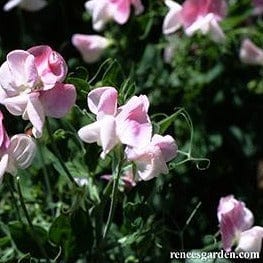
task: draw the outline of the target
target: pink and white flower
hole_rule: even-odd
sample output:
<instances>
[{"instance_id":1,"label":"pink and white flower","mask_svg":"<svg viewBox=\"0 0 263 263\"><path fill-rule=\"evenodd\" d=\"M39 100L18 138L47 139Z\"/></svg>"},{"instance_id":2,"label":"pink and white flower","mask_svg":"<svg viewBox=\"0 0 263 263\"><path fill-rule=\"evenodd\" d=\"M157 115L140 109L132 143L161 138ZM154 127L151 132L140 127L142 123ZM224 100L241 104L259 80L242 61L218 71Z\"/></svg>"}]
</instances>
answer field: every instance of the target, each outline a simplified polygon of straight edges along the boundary
<instances>
[{"instance_id":1,"label":"pink and white flower","mask_svg":"<svg viewBox=\"0 0 263 263\"><path fill-rule=\"evenodd\" d=\"M93 26L94 30L99 31L103 30L105 24L112 20L113 20L119 24L124 24L127 22L131 12L131 6L134 6L135 15L139 15L143 12L144 8L140 0L99 0L101 1L94 0L90 0L85 3L85 7L88 12L91 13L92 17Z\"/></svg>"},{"instance_id":2,"label":"pink and white flower","mask_svg":"<svg viewBox=\"0 0 263 263\"><path fill-rule=\"evenodd\" d=\"M262 15L263 13L263 0L252 0L254 6L253 13L255 15Z\"/></svg>"},{"instance_id":3,"label":"pink and white flower","mask_svg":"<svg viewBox=\"0 0 263 263\"><path fill-rule=\"evenodd\" d=\"M253 65L259 65L263 66L263 49L262 49L257 46L249 39L244 39L242 42L239 54L240 59L242 63Z\"/></svg>"},{"instance_id":4,"label":"pink and white flower","mask_svg":"<svg viewBox=\"0 0 263 263\"><path fill-rule=\"evenodd\" d=\"M97 119L95 122L85 126L78 131L79 137L85 142L90 143L97 142L98 145L101 145L103 150L101 156L103 159L116 145L120 143L128 145L132 147L139 144L144 145L151 137L152 128L148 114L149 101L147 97L142 95L138 97L134 96L124 105L118 108L117 105L117 97L118 95L116 89L112 87L103 87L95 89L88 94L88 106L91 112L95 114Z\"/></svg>"},{"instance_id":5,"label":"pink and white flower","mask_svg":"<svg viewBox=\"0 0 263 263\"><path fill-rule=\"evenodd\" d=\"M185 32L188 36L192 36L196 32L200 30L203 34L209 34L213 40L217 42L225 40L225 36L218 23L226 16L227 8L226 2L223 0L187 0L181 5L171 0L165 0L165 3L169 9L163 23L163 34L170 34L175 32L181 27L183 27Z\"/></svg>"},{"instance_id":6,"label":"pink and white flower","mask_svg":"<svg viewBox=\"0 0 263 263\"><path fill-rule=\"evenodd\" d=\"M2 182L4 173L7 172L15 176L18 168L24 169L31 165L32 161L35 156L36 152L36 144L32 138L24 134L19 134L12 136L10 140L3 124L3 116L0 111L0 159L1 157L0 164L0 182Z\"/></svg>"},{"instance_id":7,"label":"pink and white flower","mask_svg":"<svg viewBox=\"0 0 263 263\"><path fill-rule=\"evenodd\" d=\"M137 170L137 174L140 180L146 181L156 177L161 174L168 174L169 170L166 163L170 161L176 157L177 153L177 146L175 140L169 135L163 136L155 134L152 138L147 145L137 145L137 147L127 147L126 150L127 160L135 162Z\"/></svg>"},{"instance_id":8,"label":"pink and white flower","mask_svg":"<svg viewBox=\"0 0 263 263\"><path fill-rule=\"evenodd\" d=\"M19 7L27 11L31 11L32 12L37 11L43 8L47 5L47 1L45 0L10 0L3 6L4 11L9 11L16 7Z\"/></svg>"},{"instance_id":9,"label":"pink and white flower","mask_svg":"<svg viewBox=\"0 0 263 263\"><path fill-rule=\"evenodd\" d=\"M65 79L67 72L67 66L62 56L47 46L36 46L27 51L21 50L16 50L11 52L7 55L7 59L0 68L0 103L4 105L11 114L18 116L22 115L23 119L30 120L33 125L33 134L37 137L41 136L45 118L47 116L58 118L62 117L68 112L75 102L76 96L75 86L61 83Z\"/></svg>"},{"instance_id":10,"label":"pink and white flower","mask_svg":"<svg viewBox=\"0 0 263 263\"><path fill-rule=\"evenodd\" d=\"M218 221L219 219L220 231L224 250L228 252L230 251L234 245L237 245L236 251L242 251L240 250L249 251L260 251L263 234L263 227L255 227L251 228L254 222L254 218L252 212L246 207L244 203L235 199L233 195L228 195L230 196L222 197L220 200L217 213Z\"/></svg>"},{"instance_id":11,"label":"pink and white flower","mask_svg":"<svg viewBox=\"0 0 263 263\"><path fill-rule=\"evenodd\" d=\"M99 60L104 51L110 44L110 40L104 37L97 35L73 34L72 39L72 43L77 49L80 53L83 59L86 63L93 63Z\"/></svg>"}]
</instances>

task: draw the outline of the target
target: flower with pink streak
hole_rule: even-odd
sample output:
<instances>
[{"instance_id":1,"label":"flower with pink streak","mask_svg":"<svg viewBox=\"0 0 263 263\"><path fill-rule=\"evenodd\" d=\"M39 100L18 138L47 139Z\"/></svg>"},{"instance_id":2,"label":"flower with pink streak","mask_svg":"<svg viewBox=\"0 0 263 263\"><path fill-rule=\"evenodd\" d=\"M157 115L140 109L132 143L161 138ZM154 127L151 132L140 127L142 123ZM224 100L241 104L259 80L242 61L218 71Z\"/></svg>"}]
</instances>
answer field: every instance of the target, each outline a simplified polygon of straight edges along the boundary
<instances>
[{"instance_id":1,"label":"flower with pink streak","mask_svg":"<svg viewBox=\"0 0 263 263\"><path fill-rule=\"evenodd\" d=\"M74 34L72 37L72 43L77 49L80 53L83 59L86 63L93 63L99 60L105 49L110 45L110 41L106 38L98 35L90 35L78 34Z\"/></svg>"},{"instance_id":2,"label":"flower with pink streak","mask_svg":"<svg viewBox=\"0 0 263 263\"><path fill-rule=\"evenodd\" d=\"M33 158L35 157L36 151L36 144L32 138L24 134L19 134L12 136L10 140L3 124L3 116L0 111L0 159L1 157L0 164L0 182L2 182L4 173L7 172L13 174L11 175L16 175L18 168L24 169L28 167L32 162Z\"/></svg>"},{"instance_id":3,"label":"flower with pink streak","mask_svg":"<svg viewBox=\"0 0 263 263\"><path fill-rule=\"evenodd\" d=\"M94 0L90 0L85 3L85 7L88 12L91 13L92 17L93 26L94 30L99 31L103 30L105 24L112 20L113 20L119 24L124 24L127 22L131 12L131 6L134 6L135 15L138 15L143 12L144 8L140 0L99 0L101 1Z\"/></svg>"},{"instance_id":4,"label":"flower with pink streak","mask_svg":"<svg viewBox=\"0 0 263 263\"><path fill-rule=\"evenodd\" d=\"M14 8L18 6L19 7L27 11L31 11L32 12L37 11L43 8L47 5L47 1L45 0L10 0L3 6L4 11L9 11Z\"/></svg>"},{"instance_id":5,"label":"flower with pink streak","mask_svg":"<svg viewBox=\"0 0 263 263\"><path fill-rule=\"evenodd\" d=\"M166 163L170 161L176 157L177 153L177 146L175 140L169 135L163 136L156 134L152 137L150 142L145 146L141 145L136 147L127 147L126 150L127 159L134 162L136 166L137 170L137 174L140 180L146 181L156 177L161 174L167 174L169 171Z\"/></svg>"},{"instance_id":6,"label":"flower with pink streak","mask_svg":"<svg viewBox=\"0 0 263 263\"><path fill-rule=\"evenodd\" d=\"M262 15L263 13L263 0L252 0L254 6L253 13L255 15Z\"/></svg>"},{"instance_id":7,"label":"flower with pink streak","mask_svg":"<svg viewBox=\"0 0 263 263\"><path fill-rule=\"evenodd\" d=\"M223 249L229 253L234 245L237 245L236 251L242 251L240 250L249 251L253 251L258 250L259 246L261 247L263 228L261 227L255 227L251 228L254 222L254 218L252 212L246 207L244 203L235 199L232 194L225 197L221 197L218 208L217 215L219 222L221 237L222 237Z\"/></svg>"},{"instance_id":8,"label":"flower with pink streak","mask_svg":"<svg viewBox=\"0 0 263 263\"><path fill-rule=\"evenodd\" d=\"M134 187L135 187L137 183L135 179L134 172L133 174L133 169L132 165L127 165L122 171L121 178L120 176L121 182L121 187L122 185L125 189L130 190ZM104 174L106 175L102 175L101 178L108 181L113 180L113 178L112 174Z\"/></svg>"},{"instance_id":9,"label":"flower with pink streak","mask_svg":"<svg viewBox=\"0 0 263 263\"><path fill-rule=\"evenodd\" d=\"M253 65L259 65L263 66L263 49L262 49L258 47L249 39L244 39L242 42L239 54L240 59L242 63Z\"/></svg>"},{"instance_id":10,"label":"flower with pink streak","mask_svg":"<svg viewBox=\"0 0 263 263\"><path fill-rule=\"evenodd\" d=\"M33 134L37 137L41 136L45 118L47 116L58 118L62 117L68 112L75 102L76 96L75 86L61 83L64 79L67 73L67 66L61 55L54 51L49 46L36 46L27 51L19 50L12 51L7 55L7 59L0 68L0 103L4 105L11 114L18 116L22 115L23 119L30 120L33 126Z\"/></svg>"},{"instance_id":11,"label":"flower with pink streak","mask_svg":"<svg viewBox=\"0 0 263 263\"><path fill-rule=\"evenodd\" d=\"M78 131L79 136L84 142L91 143L97 142L98 145L101 145L103 150L101 156L103 159L118 143L126 144L130 146L134 146L138 144L144 145L151 136L152 128L147 111L148 111L149 103L147 97L142 95L138 97L134 96L124 105L118 108L117 107L117 97L118 95L116 89L112 87L102 87L95 89L88 94L88 106L91 112L95 114L97 121L85 126Z\"/></svg>"},{"instance_id":12,"label":"flower with pink streak","mask_svg":"<svg viewBox=\"0 0 263 263\"><path fill-rule=\"evenodd\" d=\"M187 0L181 5L171 0L165 0L165 3L169 9L163 23L163 34L170 34L175 32L181 27L183 27L185 32L188 36L192 36L195 32L200 30L204 34L209 34L213 40L217 42L225 40L225 36L218 23L226 16L227 6L225 0Z\"/></svg>"}]
</instances>

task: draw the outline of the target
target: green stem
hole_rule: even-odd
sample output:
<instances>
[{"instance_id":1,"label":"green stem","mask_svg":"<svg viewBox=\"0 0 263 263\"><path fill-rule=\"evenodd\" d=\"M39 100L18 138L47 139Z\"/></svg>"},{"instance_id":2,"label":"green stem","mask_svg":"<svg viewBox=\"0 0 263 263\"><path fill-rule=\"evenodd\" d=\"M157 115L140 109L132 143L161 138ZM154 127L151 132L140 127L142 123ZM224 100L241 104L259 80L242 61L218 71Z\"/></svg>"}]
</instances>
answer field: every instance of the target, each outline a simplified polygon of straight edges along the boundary
<instances>
[{"instance_id":1,"label":"green stem","mask_svg":"<svg viewBox=\"0 0 263 263\"><path fill-rule=\"evenodd\" d=\"M11 180L13 179L11 174L10 176L9 174L8 179L8 187L11 194L12 203L14 204L17 214L19 221L21 221L21 217L18 205L17 204L17 203L14 193L13 185Z\"/></svg>"},{"instance_id":2,"label":"green stem","mask_svg":"<svg viewBox=\"0 0 263 263\"><path fill-rule=\"evenodd\" d=\"M33 224L25 204L24 198L21 189L20 183L20 179L18 176L16 181L17 183L17 189L20 201L21 207L23 211L30 229L32 234L32 236L35 240L39 248L41 253L44 257L44 258L48 259L48 257L45 249L42 245L36 232L35 232Z\"/></svg>"},{"instance_id":3,"label":"green stem","mask_svg":"<svg viewBox=\"0 0 263 263\"><path fill-rule=\"evenodd\" d=\"M50 204L50 203L53 204L53 200L51 188L49 176L45 165L45 161L44 157L43 150L40 144L38 144L39 153L41 162L42 162L43 168L42 167L45 182L46 186L47 194L47 203ZM52 210L52 215L54 215L54 210L52 207L51 212Z\"/></svg>"},{"instance_id":4,"label":"green stem","mask_svg":"<svg viewBox=\"0 0 263 263\"><path fill-rule=\"evenodd\" d=\"M20 201L21 206L26 218L28 224L33 231L34 229L34 228L30 217L25 204L23 196L21 189L20 183L20 179L21 178L17 177L17 189Z\"/></svg>"},{"instance_id":5,"label":"green stem","mask_svg":"<svg viewBox=\"0 0 263 263\"><path fill-rule=\"evenodd\" d=\"M115 156L114 154L113 165L113 185L111 198L110 209L106 224L104 229L103 238L104 239L105 239L110 228L115 210L116 204L116 199L118 190L118 186L121 173L122 161L122 156L121 158L116 154ZM116 151L120 150L117 147Z\"/></svg>"},{"instance_id":6,"label":"green stem","mask_svg":"<svg viewBox=\"0 0 263 263\"><path fill-rule=\"evenodd\" d=\"M78 185L71 174L64 162L59 151L55 141L52 135L50 124L48 118L46 118L46 125L49 137L51 141L51 145L52 149L54 152L59 161L62 168L69 179L74 185L74 186L78 187Z\"/></svg>"}]
</instances>

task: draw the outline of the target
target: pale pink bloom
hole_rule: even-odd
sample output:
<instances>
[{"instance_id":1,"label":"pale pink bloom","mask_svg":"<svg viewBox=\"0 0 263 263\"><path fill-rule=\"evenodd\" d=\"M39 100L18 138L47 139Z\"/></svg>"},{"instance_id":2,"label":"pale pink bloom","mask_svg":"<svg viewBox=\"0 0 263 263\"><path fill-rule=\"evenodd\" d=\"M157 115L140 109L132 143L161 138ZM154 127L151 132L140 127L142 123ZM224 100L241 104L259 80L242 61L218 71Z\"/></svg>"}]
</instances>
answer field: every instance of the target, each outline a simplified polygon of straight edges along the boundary
<instances>
[{"instance_id":1,"label":"pale pink bloom","mask_svg":"<svg viewBox=\"0 0 263 263\"><path fill-rule=\"evenodd\" d=\"M237 242L238 242L240 237L241 233L251 228L254 222L254 218L252 212L246 207L244 203L235 199L233 195L228 195L230 196L222 197L220 200L218 208L217 215L219 222L220 227L220 231L222 239L223 247L225 251L231 251L232 246Z\"/></svg>"},{"instance_id":2,"label":"pale pink bloom","mask_svg":"<svg viewBox=\"0 0 263 263\"><path fill-rule=\"evenodd\" d=\"M214 41L222 41L225 39L225 35L219 25L219 22L225 17L227 8L226 2L223 0L186 0L182 6L175 2L171 0L165 0L165 3L169 9L163 23L163 34L170 34L175 32L181 27L183 27L185 32L188 36L192 36L195 32L200 30L204 34L209 34Z\"/></svg>"},{"instance_id":3,"label":"pale pink bloom","mask_svg":"<svg viewBox=\"0 0 263 263\"><path fill-rule=\"evenodd\" d=\"M35 157L36 151L36 144L32 138L24 134L19 134L12 136L10 140L3 125L3 117L0 111L0 156L1 160L0 161L0 183L2 180L5 172L11 173L12 175L16 175L18 168L24 169L28 167L32 162L33 158Z\"/></svg>"},{"instance_id":4,"label":"pale pink bloom","mask_svg":"<svg viewBox=\"0 0 263 263\"><path fill-rule=\"evenodd\" d=\"M41 137L45 116L60 118L64 116L68 112L75 102L76 96L75 86L61 83L64 79L67 73L67 67L65 62L59 54L47 46L36 46L27 51L19 50L12 51L7 55L7 59L0 68L0 103L6 106L6 107L11 114L18 116L22 115L23 119L30 120L33 125L33 134L37 137Z\"/></svg>"},{"instance_id":5,"label":"pale pink bloom","mask_svg":"<svg viewBox=\"0 0 263 263\"><path fill-rule=\"evenodd\" d=\"M156 177L161 174L168 174L169 170L166 163L176 157L177 153L177 146L175 140L169 135L163 136L155 134L147 145L137 145L137 147L127 147L126 150L127 160L135 162L137 170L137 174L140 180L146 181Z\"/></svg>"},{"instance_id":6,"label":"pale pink bloom","mask_svg":"<svg viewBox=\"0 0 263 263\"><path fill-rule=\"evenodd\" d=\"M77 49L80 52L83 59L86 63L92 63L98 61L106 48L110 45L110 41L106 38L98 35L90 35L78 34L74 34L72 37L72 43Z\"/></svg>"},{"instance_id":7,"label":"pale pink bloom","mask_svg":"<svg viewBox=\"0 0 263 263\"><path fill-rule=\"evenodd\" d=\"M95 89L88 94L88 107L92 113L96 114L96 120L95 122L85 126L78 131L79 137L85 142L90 143L97 142L98 145L101 145L103 150L101 156L103 158L119 143L126 144L130 146L134 146L138 144L144 144L151 136L152 129L149 117L147 112L149 104L147 97L142 95L138 97L136 96L132 97L126 104L121 107L117 108L117 92L115 88L111 87L103 87Z\"/></svg>"},{"instance_id":8,"label":"pale pink bloom","mask_svg":"<svg viewBox=\"0 0 263 263\"><path fill-rule=\"evenodd\" d=\"M249 39L246 39L242 41L242 42L239 54L240 59L242 63L253 65L259 65L263 66L263 49L262 49L258 47Z\"/></svg>"},{"instance_id":9,"label":"pale pink bloom","mask_svg":"<svg viewBox=\"0 0 263 263\"><path fill-rule=\"evenodd\" d=\"M252 228L241 233L239 239L237 248L235 250L238 252L242 251L249 252L256 252L260 253L262 245L263 233L263 227L256 226L252 227Z\"/></svg>"},{"instance_id":10,"label":"pale pink bloom","mask_svg":"<svg viewBox=\"0 0 263 263\"><path fill-rule=\"evenodd\" d=\"M106 23L113 20L119 24L124 24L127 22L131 12L131 6L134 6L135 15L138 15L143 12L144 8L140 0L90 0L85 3L85 7L87 11L91 13L92 17L93 26L94 30L99 31L103 30Z\"/></svg>"},{"instance_id":11,"label":"pale pink bloom","mask_svg":"<svg viewBox=\"0 0 263 263\"><path fill-rule=\"evenodd\" d=\"M253 13L255 15L262 15L263 13L263 0L252 0L254 6Z\"/></svg>"},{"instance_id":12,"label":"pale pink bloom","mask_svg":"<svg viewBox=\"0 0 263 263\"><path fill-rule=\"evenodd\" d=\"M3 6L4 11L9 11L14 8L18 6L19 7L27 11L37 11L43 8L47 5L47 1L45 0L10 0Z\"/></svg>"},{"instance_id":13,"label":"pale pink bloom","mask_svg":"<svg viewBox=\"0 0 263 263\"><path fill-rule=\"evenodd\" d=\"M136 186L137 182L136 183L135 177L133 173L133 169L131 165L130 165L126 167L125 167L122 172L121 177L120 176L122 186L124 186L124 188L128 189L128 190ZM113 179L113 178L112 174L105 174L107 175L102 175L101 178L106 180L109 181Z\"/></svg>"}]
</instances>

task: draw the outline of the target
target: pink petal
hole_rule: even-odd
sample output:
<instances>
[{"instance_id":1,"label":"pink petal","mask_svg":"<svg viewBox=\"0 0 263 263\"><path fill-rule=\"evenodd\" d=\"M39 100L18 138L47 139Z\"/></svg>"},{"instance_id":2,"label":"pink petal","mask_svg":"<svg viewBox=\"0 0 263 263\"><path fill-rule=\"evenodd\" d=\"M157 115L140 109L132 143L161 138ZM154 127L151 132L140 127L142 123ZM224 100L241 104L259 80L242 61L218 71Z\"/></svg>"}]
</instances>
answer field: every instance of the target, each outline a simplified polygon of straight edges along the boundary
<instances>
[{"instance_id":1,"label":"pink petal","mask_svg":"<svg viewBox=\"0 0 263 263\"><path fill-rule=\"evenodd\" d=\"M255 226L254 227L241 233L240 236L236 250L238 252L242 251L247 252L256 252L260 253L262 245L263 231L263 227Z\"/></svg>"},{"instance_id":2,"label":"pink petal","mask_svg":"<svg viewBox=\"0 0 263 263\"><path fill-rule=\"evenodd\" d=\"M239 54L240 59L242 63L253 65L263 65L263 49L262 49L258 47L249 39L246 39L242 41L242 42Z\"/></svg>"},{"instance_id":3,"label":"pink petal","mask_svg":"<svg viewBox=\"0 0 263 263\"><path fill-rule=\"evenodd\" d=\"M11 77L12 77L14 83L16 83L18 89L22 86L28 86L28 88L33 88L35 84L38 80L38 73L36 67L35 68L34 58L31 54L26 51L20 50L16 50L11 52L7 55L7 62L11 73Z\"/></svg>"},{"instance_id":4,"label":"pink petal","mask_svg":"<svg viewBox=\"0 0 263 263\"><path fill-rule=\"evenodd\" d=\"M116 89L112 87L100 87L102 88L97 88L91 91L88 95L87 100L88 106L91 112L97 115L98 115L98 119L104 115L115 115L117 108L117 98L118 94Z\"/></svg>"},{"instance_id":5,"label":"pink petal","mask_svg":"<svg viewBox=\"0 0 263 263\"><path fill-rule=\"evenodd\" d=\"M223 0L186 0L183 4L182 15L183 23L185 28L189 27L190 26L201 17L204 17L210 13L215 15L215 16L218 22L219 21L224 17L225 17L227 10L227 6L225 1Z\"/></svg>"},{"instance_id":6,"label":"pink petal","mask_svg":"<svg viewBox=\"0 0 263 263\"><path fill-rule=\"evenodd\" d=\"M127 151L126 149L126 152L128 160L131 160L135 162L137 170L137 173L140 178L141 179L146 181L158 176L158 175L163 174L167 174L169 171L161 152L160 148L155 146L149 145L149 146L143 149L139 149L133 148Z\"/></svg>"},{"instance_id":7,"label":"pink petal","mask_svg":"<svg viewBox=\"0 0 263 263\"><path fill-rule=\"evenodd\" d=\"M81 54L84 61L88 63L92 63L97 61L101 56L103 52L108 46L110 42L109 41L109 40L101 36L97 35L74 34L72 37L72 43L78 50Z\"/></svg>"},{"instance_id":8,"label":"pink petal","mask_svg":"<svg viewBox=\"0 0 263 263\"><path fill-rule=\"evenodd\" d=\"M1 111L0 112L0 154L4 152L8 149L10 143L10 139L9 138L5 128L3 124L3 115Z\"/></svg>"},{"instance_id":9,"label":"pink petal","mask_svg":"<svg viewBox=\"0 0 263 263\"><path fill-rule=\"evenodd\" d=\"M165 34L169 34L173 33L179 29L182 25L181 16L181 12L182 8L181 5L177 4L177 3L170 0L166 0L165 3L170 9L166 16L165 16L163 24L163 33Z\"/></svg>"},{"instance_id":10,"label":"pink petal","mask_svg":"<svg viewBox=\"0 0 263 263\"><path fill-rule=\"evenodd\" d=\"M141 2L141 0L131 0L131 2L134 7L135 15L139 15L140 14L144 11L144 7Z\"/></svg>"},{"instance_id":11,"label":"pink petal","mask_svg":"<svg viewBox=\"0 0 263 263\"><path fill-rule=\"evenodd\" d=\"M234 241L239 235L242 232L250 228L253 224L253 215L251 211L245 207L244 203L237 200L231 195L221 198L220 200L217 214L220 226L220 231L222 239L223 247L225 251L230 251Z\"/></svg>"},{"instance_id":12,"label":"pink petal","mask_svg":"<svg viewBox=\"0 0 263 263\"><path fill-rule=\"evenodd\" d=\"M91 13L92 17L93 30L100 31L104 29L105 25L108 21L112 19L112 15L109 9L109 2L106 0L99 0L101 1L94 0L90 0L85 3L85 7L88 12Z\"/></svg>"},{"instance_id":13,"label":"pink petal","mask_svg":"<svg viewBox=\"0 0 263 263\"><path fill-rule=\"evenodd\" d=\"M163 136L155 134L152 138L152 144L159 147L161 151L163 157L165 161L166 162L167 162L173 159L177 156L177 152L178 148L176 144L174 139L169 135Z\"/></svg>"},{"instance_id":14,"label":"pink petal","mask_svg":"<svg viewBox=\"0 0 263 263\"><path fill-rule=\"evenodd\" d=\"M37 148L35 143L33 139L30 137L24 134L17 134L11 138L11 144L10 142L9 152L10 156L12 156L17 167L24 169L30 166L35 156Z\"/></svg>"},{"instance_id":15,"label":"pink petal","mask_svg":"<svg viewBox=\"0 0 263 263\"><path fill-rule=\"evenodd\" d=\"M119 108L120 111L116 118L117 126L117 133L122 143L131 146L145 145L149 143L151 139L152 130L152 126L147 112L149 106L149 102L147 97L142 95L138 97L134 95L126 104Z\"/></svg>"},{"instance_id":16,"label":"pink petal","mask_svg":"<svg viewBox=\"0 0 263 263\"><path fill-rule=\"evenodd\" d=\"M67 65L63 58L60 54L55 51L54 51L48 46L43 45L41 46L36 46L29 49L28 52L32 54L35 58L35 63L39 74L44 85L44 90L48 89L53 88L57 81L58 82L62 82L65 78L67 74Z\"/></svg>"},{"instance_id":17,"label":"pink petal","mask_svg":"<svg viewBox=\"0 0 263 263\"><path fill-rule=\"evenodd\" d=\"M27 105L29 97L29 95L28 94L24 94L22 95L21 95L4 99L4 100L2 103L7 109L10 113L16 116L18 116L23 115L26 110Z\"/></svg>"},{"instance_id":18,"label":"pink petal","mask_svg":"<svg viewBox=\"0 0 263 263\"><path fill-rule=\"evenodd\" d=\"M83 127L78 131L78 135L83 142L90 143L99 142L97 143L101 145L100 140L100 122L98 121L95 122L90 124Z\"/></svg>"},{"instance_id":19,"label":"pink petal","mask_svg":"<svg viewBox=\"0 0 263 263\"><path fill-rule=\"evenodd\" d=\"M2 182L4 174L6 171L8 164L9 158L8 154L4 154L1 158L0 165L0 183Z\"/></svg>"},{"instance_id":20,"label":"pink petal","mask_svg":"<svg viewBox=\"0 0 263 263\"><path fill-rule=\"evenodd\" d=\"M27 116L31 122L34 127L34 128L33 132L35 137L40 137L42 134L43 127L45 120L45 115L43 107L39 98L39 93L34 93L30 94L26 110L27 112Z\"/></svg>"},{"instance_id":21,"label":"pink petal","mask_svg":"<svg viewBox=\"0 0 263 263\"><path fill-rule=\"evenodd\" d=\"M40 99L41 103L44 107L45 115L48 116L55 118L60 118L66 115L70 110L75 103L76 99L76 91L74 85L68 84L57 83L55 87L51 89L44 91L40 92Z\"/></svg>"},{"instance_id":22,"label":"pink petal","mask_svg":"<svg viewBox=\"0 0 263 263\"><path fill-rule=\"evenodd\" d=\"M120 24L122 24L126 23L130 15L130 1L124 0L114 0L116 1L111 1L113 6L114 6L113 16L115 21Z\"/></svg>"},{"instance_id":23,"label":"pink petal","mask_svg":"<svg viewBox=\"0 0 263 263\"><path fill-rule=\"evenodd\" d=\"M115 147L118 142L118 140L116 134L116 127L115 118L111 116L105 116L100 122L100 139L103 151L101 155L101 156L103 159L106 155L108 153Z\"/></svg>"}]
</instances>

